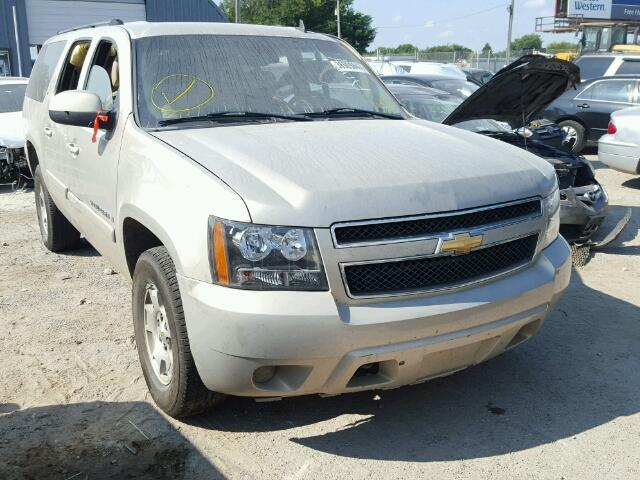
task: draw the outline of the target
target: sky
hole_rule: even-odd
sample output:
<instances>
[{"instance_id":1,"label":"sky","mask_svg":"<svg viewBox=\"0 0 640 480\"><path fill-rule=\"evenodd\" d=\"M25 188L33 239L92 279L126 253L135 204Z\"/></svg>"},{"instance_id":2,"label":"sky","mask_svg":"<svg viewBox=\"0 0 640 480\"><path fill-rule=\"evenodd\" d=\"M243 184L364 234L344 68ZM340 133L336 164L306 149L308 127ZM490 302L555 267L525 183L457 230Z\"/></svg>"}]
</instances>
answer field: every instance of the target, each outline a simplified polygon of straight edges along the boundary
<instances>
[{"instance_id":1,"label":"sky","mask_svg":"<svg viewBox=\"0 0 640 480\"><path fill-rule=\"evenodd\" d=\"M410 43L422 48L435 45L456 43L479 51L488 41L495 51L506 49L508 24L507 0L354 0L355 9L372 16L378 34L369 49L372 50L379 46L394 47L403 43ZM535 17L552 16L555 8L555 0L515 0L513 32L513 38L535 32ZM556 41L576 41L573 34L542 34L545 44Z\"/></svg>"}]
</instances>

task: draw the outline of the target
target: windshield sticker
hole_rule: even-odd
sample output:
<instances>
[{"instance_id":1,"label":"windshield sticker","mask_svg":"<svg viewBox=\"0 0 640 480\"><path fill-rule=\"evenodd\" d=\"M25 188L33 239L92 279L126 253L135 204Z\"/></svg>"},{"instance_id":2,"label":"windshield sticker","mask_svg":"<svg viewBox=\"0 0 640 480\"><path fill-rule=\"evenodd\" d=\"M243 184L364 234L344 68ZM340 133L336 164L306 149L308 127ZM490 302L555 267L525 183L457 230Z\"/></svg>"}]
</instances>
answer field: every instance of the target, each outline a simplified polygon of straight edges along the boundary
<instances>
[{"instance_id":1,"label":"windshield sticker","mask_svg":"<svg viewBox=\"0 0 640 480\"><path fill-rule=\"evenodd\" d=\"M333 67L337 70L341 72L355 72L368 73L365 67L358 62L340 59L331 59L330 62Z\"/></svg>"},{"instance_id":2,"label":"windshield sticker","mask_svg":"<svg viewBox=\"0 0 640 480\"><path fill-rule=\"evenodd\" d=\"M214 88L207 82L193 75L185 74L172 74L164 77L155 84L151 92L151 103L164 114L182 113L198 109L212 101L215 97L216 93Z\"/></svg>"}]
</instances>

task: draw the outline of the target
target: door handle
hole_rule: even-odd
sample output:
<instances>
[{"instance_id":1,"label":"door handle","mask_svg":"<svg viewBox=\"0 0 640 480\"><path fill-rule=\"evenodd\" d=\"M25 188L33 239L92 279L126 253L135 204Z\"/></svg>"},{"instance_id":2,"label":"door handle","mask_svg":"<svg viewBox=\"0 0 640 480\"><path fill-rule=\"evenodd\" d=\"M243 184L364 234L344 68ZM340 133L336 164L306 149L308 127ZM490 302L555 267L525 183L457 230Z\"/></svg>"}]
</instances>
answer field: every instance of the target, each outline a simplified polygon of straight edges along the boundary
<instances>
[{"instance_id":1,"label":"door handle","mask_svg":"<svg viewBox=\"0 0 640 480\"><path fill-rule=\"evenodd\" d=\"M49 127L44 127L43 129L44 133L47 138L51 138L53 134L53 130Z\"/></svg>"},{"instance_id":2,"label":"door handle","mask_svg":"<svg viewBox=\"0 0 640 480\"><path fill-rule=\"evenodd\" d=\"M72 155L74 157L78 155L80 151L80 148L76 145L72 143L67 143L66 145L68 149Z\"/></svg>"},{"instance_id":3,"label":"door handle","mask_svg":"<svg viewBox=\"0 0 640 480\"><path fill-rule=\"evenodd\" d=\"M584 104L578 105L578 108L586 109L590 108L590 105L586 103L582 103Z\"/></svg>"}]
</instances>

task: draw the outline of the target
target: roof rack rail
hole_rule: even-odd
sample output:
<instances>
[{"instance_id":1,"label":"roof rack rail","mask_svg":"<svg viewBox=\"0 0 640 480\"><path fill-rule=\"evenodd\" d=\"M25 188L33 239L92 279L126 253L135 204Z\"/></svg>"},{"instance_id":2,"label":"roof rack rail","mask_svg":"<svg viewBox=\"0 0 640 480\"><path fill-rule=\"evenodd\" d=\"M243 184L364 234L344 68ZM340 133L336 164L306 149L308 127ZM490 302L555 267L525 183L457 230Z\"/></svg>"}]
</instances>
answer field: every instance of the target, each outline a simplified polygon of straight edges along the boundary
<instances>
[{"instance_id":1,"label":"roof rack rail","mask_svg":"<svg viewBox=\"0 0 640 480\"><path fill-rule=\"evenodd\" d=\"M94 28L102 26L110 26L123 25L124 22L120 19L114 19L106 21L93 23L62 30L57 32L57 34L61 34L79 30L87 28Z\"/></svg>"}]
</instances>

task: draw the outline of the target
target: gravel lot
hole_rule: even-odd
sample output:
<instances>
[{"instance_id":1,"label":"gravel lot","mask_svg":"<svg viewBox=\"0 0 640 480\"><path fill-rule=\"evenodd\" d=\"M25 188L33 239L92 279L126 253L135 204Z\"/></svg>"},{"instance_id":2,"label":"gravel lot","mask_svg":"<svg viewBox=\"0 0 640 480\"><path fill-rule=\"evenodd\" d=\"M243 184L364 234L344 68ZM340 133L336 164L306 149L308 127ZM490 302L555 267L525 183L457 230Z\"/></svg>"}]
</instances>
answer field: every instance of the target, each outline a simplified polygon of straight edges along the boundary
<instances>
[{"instance_id":1,"label":"gravel lot","mask_svg":"<svg viewBox=\"0 0 640 480\"><path fill-rule=\"evenodd\" d=\"M130 284L119 275L108 274L109 264L89 246L65 255L50 254L40 243L32 192L12 192L9 187L0 187L0 461L0 478L89 478L357 478L537 478L563 479L640 478L640 179L612 171L594 161L611 198L610 223L629 205L634 217L623 236L607 250L595 254L586 266L574 271L570 288L538 337L499 358L444 379L387 392L347 395L326 399L308 397L261 404L248 399L229 399L220 409L182 423L165 417L152 404L142 377L135 349L130 308Z\"/></svg>"}]
</instances>

